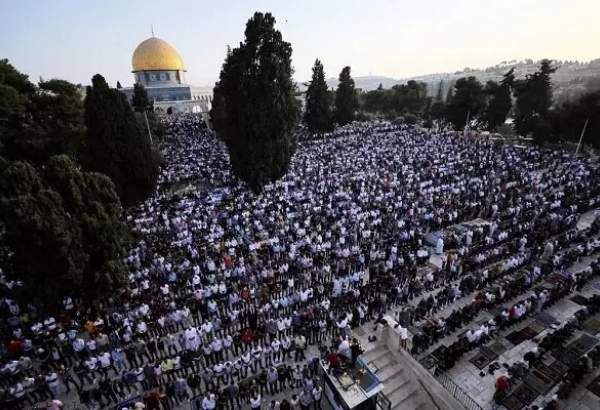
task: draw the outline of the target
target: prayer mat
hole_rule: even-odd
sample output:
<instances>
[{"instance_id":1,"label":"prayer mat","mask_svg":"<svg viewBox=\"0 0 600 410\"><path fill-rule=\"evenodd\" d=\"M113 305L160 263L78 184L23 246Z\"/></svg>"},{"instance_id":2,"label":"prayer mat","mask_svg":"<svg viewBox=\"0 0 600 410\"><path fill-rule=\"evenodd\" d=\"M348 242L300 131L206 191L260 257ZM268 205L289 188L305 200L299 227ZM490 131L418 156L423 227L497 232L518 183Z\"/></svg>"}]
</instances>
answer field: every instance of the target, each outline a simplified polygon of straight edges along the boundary
<instances>
[{"instance_id":1,"label":"prayer mat","mask_svg":"<svg viewBox=\"0 0 600 410\"><path fill-rule=\"evenodd\" d=\"M570 298L570 300L577 304L584 306L586 306L588 303L588 299L585 297L581 295L575 295L574 297Z\"/></svg>"},{"instance_id":2,"label":"prayer mat","mask_svg":"<svg viewBox=\"0 0 600 410\"><path fill-rule=\"evenodd\" d=\"M538 335L540 332L530 326L528 326L521 330L521 331L523 334L527 339L531 339Z\"/></svg>"},{"instance_id":3,"label":"prayer mat","mask_svg":"<svg viewBox=\"0 0 600 410\"><path fill-rule=\"evenodd\" d=\"M596 378L587 386L587 388L588 390L597 396L600 397L600 376Z\"/></svg>"},{"instance_id":4,"label":"prayer mat","mask_svg":"<svg viewBox=\"0 0 600 410\"><path fill-rule=\"evenodd\" d=\"M508 410L520 410L525 406L516 396L510 395L504 399L502 403L504 407Z\"/></svg>"},{"instance_id":5,"label":"prayer mat","mask_svg":"<svg viewBox=\"0 0 600 410\"><path fill-rule=\"evenodd\" d=\"M517 397L520 401L526 405L531 404L539 395L538 393L526 384L522 383L512 392L512 396Z\"/></svg>"},{"instance_id":6,"label":"prayer mat","mask_svg":"<svg viewBox=\"0 0 600 410\"><path fill-rule=\"evenodd\" d=\"M580 356L584 355L586 353L596 345L599 341L598 339L592 336L586 334L582 334L579 338L567 346L567 347Z\"/></svg>"},{"instance_id":7,"label":"prayer mat","mask_svg":"<svg viewBox=\"0 0 600 410\"><path fill-rule=\"evenodd\" d=\"M562 362L558 360L549 365L550 368L558 372L561 376L565 374L568 370L569 367Z\"/></svg>"},{"instance_id":8,"label":"prayer mat","mask_svg":"<svg viewBox=\"0 0 600 410\"><path fill-rule=\"evenodd\" d=\"M529 325L528 327L531 328L532 331L534 331L536 336L540 333L544 331L546 328L543 323L536 321L538 320L533 320Z\"/></svg>"},{"instance_id":9,"label":"prayer mat","mask_svg":"<svg viewBox=\"0 0 600 410\"><path fill-rule=\"evenodd\" d=\"M596 334L600 333L600 320L597 319L593 317L588 319L583 323L583 328L587 331L592 334Z\"/></svg>"},{"instance_id":10,"label":"prayer mat","mask_svg":"<svg viewBox=\"0 0 600 410\"><path fill-rule=\"evenodd\" d=\"M499 356L503 354L507 349L507 348L501 341L497 340L492 343L486 346L489 349Z\"/></svg>"},{"instance_id":11,"label":"prayer mat","mask_svg":"<svg viewBox=\"0 0 600 410\"><path fill-rule=\"evenodd\" d=\"M496 307L489 311L490 315L495 318L497 316L498 316L502 313L504 309L500 307Z\"/></svg>"},{"instance_id":12,"label":"prayer mat","mask_svg":"<svg viewBox=\"0 0 600 410\"><path fill-rule=\"evenodd\" d=\"M540 395L545 395L552 387L555 383L552 379L548 378L539 371L534 369L524 378L524 382L532 389Z\"/></svg>"},{"instance_id":13,"label":"prayer mat","mask_svg":"<svg viewBox=\"0 0 600 410\"><path fill-rule=\"evenodd\" d=\"M433 355L428 355L419 361L420 364L427 370L428 370L434 367L438 362L435 357L431 356Z\"/></svg>"},{"instance_id":14,"label":"prayer mat","mask_svg":"<svg viewBox=\"0 0 600 410\"><path fill-rule=\"evenodd\" d=\"M434 350L431 354L438 362L443 362L445 359L447 354L448 348L444 345L440 345L439 347Z\"/></svg>"},{"instance_id":15,"label":"prayer mat","mask_svg":"<svg viewBox=\"0 0 600 410\"><path fill-rule=\"evenodd\" d=\"M546 365L542 363L537 363L535 366L536 371L540 373L546 378L551 380L555 382L558 382L562 377L562 373L553 368Z\"/></svg>"},{"instance_id":16,"label":"prayer mat","mask_svg":"<svg viewBox=\"0 0 600 410\"><path fill-rule=\"evenodd\" d=\"M542 323L543 324L547 327L550 327L555 324L558 324L558 321L551 315L546 312L540 312L539 314L535 316L535 319Z\"/></svg>"},{"instance_id":17,"label":"prayer mat","mask_svg":"<svg viewBox=\"0 0 600 410\"><path fill-rule=\"evenodd\" d=\"M487 356L483 353L480 351L468 361L471 363L477 368L480 370L484 369L486 367L491 363L492 363L494 359Z\"/></svg>"},{"instance_id":18,"label":"prayer mat","mask_svg":"<svg viewBox=\"0 0 600 410\"><path fill-rule=\"evenodd\" d=\"M516 331L514 331L508 335L507 334L506 339L514 345L518 345L529 338L520 330Z\"/></svg>"},{"instance_id":19,"label":"prayer mat","mask_svg":"<svg viewBox=\"0 0 600 410\"><path fill-rule=\"evenodd\" d=\"M552 354L553 357L560 361L568 367L570 367L576 363L580 355L571 349L556 349Z\"/></svg>"},{"instance_id":20,"label":"prayer mat","mask_svg":"<svg viewBox=\"0 0 600 410\"><path fill-rule=\"evenodd\" d=\"M487 346L483 346L480 348L480 352L484 355L492 360L494 360L498 358L498 354L497 354Z\"/></svg>"},{"instance_id":21,"label":"prayer mat","mask_svg":"<svg viewBox=\"0 0 600 410\"><path fill-rule=\"evenodd\" d=\"M557 284L562 282L566 279L559 273L554 273L547 278L546 282L553 284Z\"/></svg>"}]
</instances>

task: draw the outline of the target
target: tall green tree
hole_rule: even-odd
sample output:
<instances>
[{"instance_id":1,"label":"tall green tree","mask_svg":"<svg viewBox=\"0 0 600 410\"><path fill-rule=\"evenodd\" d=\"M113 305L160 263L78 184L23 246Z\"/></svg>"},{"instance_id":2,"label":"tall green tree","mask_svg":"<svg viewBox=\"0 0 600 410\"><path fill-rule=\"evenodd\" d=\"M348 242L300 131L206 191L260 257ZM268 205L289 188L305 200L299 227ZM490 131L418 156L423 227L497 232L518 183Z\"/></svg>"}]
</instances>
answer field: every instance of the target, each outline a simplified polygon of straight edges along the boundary
<instances>
[{"instance_id":1,"label":"tall green tree","mask_svg":"<svg viewBox=\"0 0 600 410\"><path fill-rule=\"evenodd\" d=\"M157 116L157 115L154 109L154 102L150 99L144 86L136 83L134 87L131 103L132 106L136 112L136 117L147 136L150 132L149 138L155 139L157 138L160 140L164 134L164 128Z\"/></svg>"},{"instance_id":2,"label":"tall green tree","mask_svg":"<svg viewBox=\"0 0 600 410\"><path fill-rule=\"evenodd\" d=\"M85 133L85 127L83 119L83 106L80 86L58 79L53 79L46 81L41 81L33 93L19 95L23 102L20 110L14 111L8 118L3 136L3 155L12 160L26 160L38 164L44 163L50 157L54 155L65 154L77 159Z\"/></svg>"},{"instance_id":3,"label":"tall green tree","mask_svg":"<svg viewBox=\"0 0 600 410\"><path fill-rule=\"evenodd\" d=\"M351 68L347 66L342 69L342 70L339 76L339 81L335 98L335 117L338 124L342 126L355 120L355 114L358 107L358 103L355 90L355 83L351 76Z\"/></svg>"},{"instance_id":4,"label":"tall green tree","mask_svg":"<svg viewBox=\"0 0 600 410\"><path fill-rule=\"evenodd\" d=\"M292 78L293 70L291 64L292 46L284 41L280 32L275 29L275 18L269 13L257 13L246 23L245 38L239 47L231 49L228 53L222 68L219 80L214 89L213 107L211 111L211 117L215 129L224 139L229 151L232 168L236 175L247 183L253 191L260 192L266 184L279 178L286 173L296 146L293 131L298 118L297 106L294 95L295 87Z\"/></svg>"},{"instance_id":5,"label":"tall green tree","mask_svg":"<svg viewBox=\"0 0 600 410\"><path fill-rule=\"evenodd\" d=\"M19 296L26 300L36 300L51 309L60 305L63 295L81 296L91 304L98 298L113 292L126 282L125 268L122 264L123 249L130 239L126 225L121 222L122 209L113 182L104 175L82 171L66 156L51 157L43 168L36 169L29 163L20 161L6 162L0 170L0 220L5 229L4 240L13 253L5 273L24 281L24 293Z\"/></svg>"},{"instance_id":6,"label":"tall green tree","mask_svg":"<svg viewBox=\"0 0 600 410\"><path fill-rule=\"evenodd\" d=\"M35 85L29 81L28 76L20 72L6 59L0 59L0 84L14 88L18 92L22 94L32 94L35 90Z\"/></svg>"},{"instance_id":7,"label":"tall green tree","mask_svg":"<svg viewBox=\"0 0 600 410\"><path fill-rule=\"evenodd\" d=\"M437 89L436 95L429 109L429 113L432 120L441 121L445 116L446 104L445 106L443 93L444 85L443 80L441 80L438 86L438 91Z\"/></svg>"},{"instance_id":8,"label":"tall green tree","mask_svg":"<svg viewBox=\"0 0 600 410\"><path fill-rule=\"evenodd\" d=\"M486 125L489 131L494 131L496 128L504 123L512 107L512 95L515 79L513 67L506 73L505 73L502 80L499 84L493 81L489 81L486 85L485 92L488 97L488 103L483 116L483 121Z\"/></svg>"},{"instance_id":9,"label":"tall green tree","mask_svg":"<svg viewBox=\"0 0 600 410\"><path fill-rule=\"evenodd\" d=\"M447 104L446 115L448 120L453 126L455 130L463 129L466 125L467 117L469 118L469 122L477 119L485 104L484 87L475 77L471 76L465 78L461 78L456 81L453 94L450 100Z\"/></svg>"},{"instance_id":10,"label":"tall green tree","mask_svg":"<svg viewBox=\"0 0 600 410\"><path fill-rule=\"evenodd\" d=\"M25 108L25 104L30 96L35 90L35 86L29 80L27 75L21 73L6 59L0 59L0 155L5 155L5 145L9 137L7 134L16 123L11 121L17 117L21 116Z\"/></svg>"},{"instance_id":11,"label":"tall green tree","mask_svg":"<svg viewBox=\"0 0 600 410\"><path fill-rule=\"evenodd\" d=\"M523 135L533 134L537 142L544 142L548 134L549 124L548 115L552 102L552 92L551 75L557 70L552 65L550 60L542 60L540 67L535 73L526 76L526 78L515 82L514 93L516 98L515 111L515 125L517 132Z\"/></svg>"},{"instance_id":12,"label":"tall green tree","mask_svg":"<svg viewBox=\"0 0 600 410\"><path fill-rule=\"evenodd\" d=\"M574 142L578 142L585 127L585 131L582 143L587 145L591 145L596 148L600 148L600 90L585 94L573 101L569 101L560 106L550 111L549 115L552 126L552 130L551 135L557 138L565 139Z\"/></svg>"},{"instance_id":13,"label":"tall green tree","mask_svg":"<svg viewBox=\"0 0 600 410\"><path fill-rule=\"evenodd\" d=\"M333 130L333 117L331 107L330 93L326 83L324 69L322 63L317 59L313 67L312 79L308 86L306 93L306 108L304 116L304 121L311 132L318 133L329 132Z\"/></svg>"},{"instance_id":14,"label":"tall green tree","mask_svg":"<svg viewBox=\"0 0 600 410\"><path fill-rule=\"evenodd\" d=\"M87 127L87 138L83 154L82 161L85 168L92 171L100 172L110 177L115 184L118 193L124 206L131 206L144 200L155 188L158 175L159 159L141 123L136 117L124 94L115 89L110 88L103 77L97 73L92 79L92 86L88 86L84 103L85 109L85 123Z\"/></svg>"},{"instance_id":15,"label":"tall green tree","mask_svg":"<svg viewBox=\"0 0 600 410\"><path fill-rule=\"evenodd\" d=\"M153 102L149 98L144 86L135 82L134 86L132 99L131 104L136 112L140 112L141 113L146 112L153 111Z\"/></svg>"}]
</instances>

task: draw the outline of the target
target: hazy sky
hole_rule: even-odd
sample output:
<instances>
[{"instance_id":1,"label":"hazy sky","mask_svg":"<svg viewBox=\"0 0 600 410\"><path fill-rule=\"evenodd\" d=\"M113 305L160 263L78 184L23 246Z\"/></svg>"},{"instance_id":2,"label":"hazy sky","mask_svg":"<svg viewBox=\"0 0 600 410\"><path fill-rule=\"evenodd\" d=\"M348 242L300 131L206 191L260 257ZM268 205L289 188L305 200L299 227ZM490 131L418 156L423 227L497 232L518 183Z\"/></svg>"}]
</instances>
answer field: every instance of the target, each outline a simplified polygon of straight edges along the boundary
<instances>
[{"instance_id":1,"label":"hazy sky","mask_svg":"<svg viewBox=\"0 0 600 410\"><path fill-rule=\"evenodd\" d=\"M154 25L156 36L166 40L180 52L188 71L188 82L197 85L212 85L217 78L228 45L236 46L242 39L245 23L254 11L272 11L285 40L291 42L296 80L308 80L315 57L324 63L327 77L336 76L344 65L350 65L354 76L374 74L398 78L429 73L460 70L465 67L486 67L504 60L531 58L543 58L588 60L600 57L600 0L281 0L277 1L207 0L97 0L0 0L0 58L7 57L20 70L29 74L33 80L56 77L87 84L92 75L99 72L113 85L119 79L124 86L132 83L131 54L138 43L150 36L150 24Z\"/></svg>"}]
</instances>

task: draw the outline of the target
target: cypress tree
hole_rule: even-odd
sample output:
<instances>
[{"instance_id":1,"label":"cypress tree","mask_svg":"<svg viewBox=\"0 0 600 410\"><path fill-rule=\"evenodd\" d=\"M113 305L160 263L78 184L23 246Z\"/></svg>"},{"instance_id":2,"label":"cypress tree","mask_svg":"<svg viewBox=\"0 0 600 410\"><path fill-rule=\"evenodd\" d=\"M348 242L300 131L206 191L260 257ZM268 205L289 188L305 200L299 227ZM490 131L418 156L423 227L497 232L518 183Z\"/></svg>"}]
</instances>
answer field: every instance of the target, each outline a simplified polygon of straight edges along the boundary
<instances>
[{"instance_id":1,"label":"cypress tree","mask_svg":"<svg viewBox=\"0 0 600 410\"><path fill-rule=\"evenodd\" d=\"M551 64L550 60L542 60L540 67L536 72L515 83L514 92L516 97L515 114L515 126L517 131L522 135L533 134L538 142L542 142L546 138L549 125L548 119L548 115L552 102L552 92L551 75L557 70Z\"/></svg>"},{"instance_id":2,"label":"cypress tree","mask_svg":"<svg viewBox=\"0 0 600 410\"><path fill-rule=\"evenodd\" d=\"M354 121L355 116L355 112L358 106L355 90L355 83L350 74L350 67L346 66L342 70L339 76L339 82L336 94L335 106L336 108L336 121L341 126Z\"/></svg>"},{"instance_id":3,"label":"cypress tree","mask_svg":"<svg viewBox=\"0 0 600 410\"><path fill-rule=\"evenodd\" d=\"M158 158L142 126L136 118L124 94L115 89L111 89L101 75L97 74L92 79L92 86L88 86L84 103L85 111L85 123L87 127L87 139L82 160L84 167L90 170L100 172L110 177L115 184L118 193L124 206L130 206L140 202L148 196L154 189L158 175Z\"/></svg>"},{"instance_id":4,"label":"cypress tree","mask_svg":"<svg viewBox=\"0 0 600 410\"><path fill-rule=\"evenodd\" d=\"M280 32L274 28L275 18L269 13L257 13L246 23L245 38L239 47L229 50L221 71L219 80L214 89L213 107L211 114L214 128L224 139L229 151L231 164L234 172L239 178L245 181L254 192L260 192L266 184L279 178L286 173L292 156L295 150L295 140L292 132L298 118L297 103L294 96L295 88L292 78L293 70L291 64L292 46L284 41Z\"/></svg>"},{"instance_id":5,"label":"cypress tree","mask_svg":"<svg viewBox=\"0 0 600 410\"><path fill-rule=\"evenodd\" d=\"M333 128L333 121L330 100L330 93L327 87L323 65L317 58L313 67L312 79L306 92L306 110L304 116L304 120L310 131L316 133L330 132Z\"/></svg>"},{"instance_id":6,"label":"cypress tree","mask_svg":"<svg viewBox=\"0 0 600 410\"><path fill-rule=\"evenodd\" d=\"M144 86L135 82L134 86L133 93L131 104L136 112L144 113L144 111L148 112L153 110L153 103L150 101Z\"/></svg>"},{"instance_id":7,"label":"cypress tree","mask_svg":"<svg viewBox=\"0 0 600 410\"><path fill-rule=\"evenodd\" d=\"M487 125L488 130L492 131L504 123L512 106L512 91L514 83L514 68L511 68L504 76L500 84L493 81L488 81L485 91L489 97L489 101L484 116L484 121Z\"/></svg>"}]
</instances>

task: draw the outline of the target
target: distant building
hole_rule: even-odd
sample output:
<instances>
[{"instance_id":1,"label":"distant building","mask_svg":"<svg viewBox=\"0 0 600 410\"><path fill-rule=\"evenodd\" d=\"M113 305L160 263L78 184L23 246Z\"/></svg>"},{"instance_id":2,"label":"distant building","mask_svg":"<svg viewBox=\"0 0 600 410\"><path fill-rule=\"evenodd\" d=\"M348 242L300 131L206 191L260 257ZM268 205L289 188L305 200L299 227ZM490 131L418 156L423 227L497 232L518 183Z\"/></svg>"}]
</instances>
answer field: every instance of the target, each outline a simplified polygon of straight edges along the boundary
<instances>
[{"instance_id":1,"label":"distant building","mask_svg":"<svg viewBox=\"0 0 600 410\"><path fill-rule=\"evenodd\" d=\"M165 112L181 113L186 112L200 113L206 119L211 108L212 100L212 87L198 87L187 84L185 79L186 69L182 59L176 50L169 44L163 40L153 36L140 43L136 48L132 56L132 71L136 83L144 86L150 99L154 101L154 107ZM127 87L120 90L126 94L131 102L133 94L133 87Z\"/></svg>"}]
</instances>

